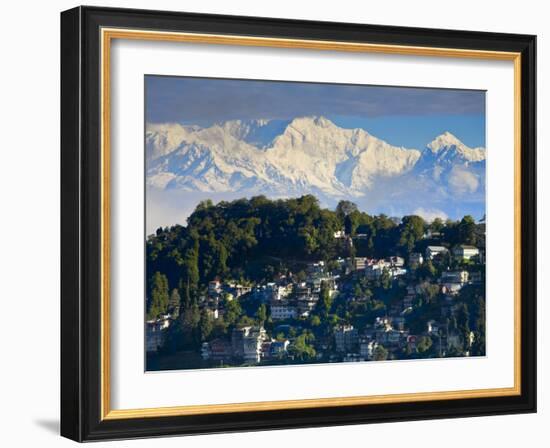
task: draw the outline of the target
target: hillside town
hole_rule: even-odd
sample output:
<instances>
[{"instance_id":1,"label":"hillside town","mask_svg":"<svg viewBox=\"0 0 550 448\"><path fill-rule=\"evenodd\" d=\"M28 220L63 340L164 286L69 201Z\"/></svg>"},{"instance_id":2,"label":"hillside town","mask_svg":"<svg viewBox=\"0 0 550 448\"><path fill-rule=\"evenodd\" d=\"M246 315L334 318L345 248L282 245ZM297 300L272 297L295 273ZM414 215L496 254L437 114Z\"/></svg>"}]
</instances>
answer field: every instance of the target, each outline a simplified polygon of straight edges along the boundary
<instances>
[{"instance_id":1,"label":"hillside town","mask_svg":"<svg viewBox=\"0 0 550 448\"><path fill-rule=\"evenodd\" d=\"M371 236L349 228L333 231L332 237L349 256L295 264L296 269L283 269L274 272L270 281L235 280L220 276L211 279L197 297L196 304L183 310L181 293L185 287L173 291L165 313L146 321L146 348L148 360L155 369L221 367L307 363L353 362L485 355L485 257L484 238L479 247L471 244L449 244L444 233L425 225L423 234L409 245L410 250L397 252L384 257L358 256L355 248ZM195 319L196 336L189 336L190 342L182 346L173 340L185 337L184 327L189 320ZM472 227L484 236L484 223Z\"/></svg>"}]
</instances>

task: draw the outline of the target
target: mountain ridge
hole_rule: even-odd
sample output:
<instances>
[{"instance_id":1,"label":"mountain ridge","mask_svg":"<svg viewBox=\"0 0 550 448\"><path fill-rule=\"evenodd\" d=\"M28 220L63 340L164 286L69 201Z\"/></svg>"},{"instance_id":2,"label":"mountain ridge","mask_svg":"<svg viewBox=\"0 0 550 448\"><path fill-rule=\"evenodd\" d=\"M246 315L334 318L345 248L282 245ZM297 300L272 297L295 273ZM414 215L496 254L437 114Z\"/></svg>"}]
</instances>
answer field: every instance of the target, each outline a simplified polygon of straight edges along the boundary
<instances>
[{"instance_id":1,"label":"mountain ridge","mask_svg":"<svg viewBox=\"0 0 550 448\"><path fill-rule=\"evenodd\" d=\"M262 194L283 197L312 193L320 196L321 201L330 205L343 198L361 198L380 193L381 186L388 200L407 202L413 187L418 197L424 194L435 202L454 201L457 195L470 201L476 199L467 195L483 197L485 186L485 166L486 152L484 148L470 148L448 131L438 135L421 150L392 145L361 128L351 129L341 128L323 116L307 116L286 120L230 120L207 127L191 126L172 123L146 125L147 184L152 188L210 193L229 192L247 194Z\"/></svg>"}]
</instances>

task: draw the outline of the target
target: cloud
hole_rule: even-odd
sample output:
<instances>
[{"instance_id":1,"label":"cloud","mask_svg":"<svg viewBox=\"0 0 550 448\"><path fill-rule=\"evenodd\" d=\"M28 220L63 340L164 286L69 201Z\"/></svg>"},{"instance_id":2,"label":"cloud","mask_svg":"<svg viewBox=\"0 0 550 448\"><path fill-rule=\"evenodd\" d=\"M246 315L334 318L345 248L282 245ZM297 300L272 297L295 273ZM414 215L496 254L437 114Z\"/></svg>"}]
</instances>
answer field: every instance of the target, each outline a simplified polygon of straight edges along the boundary
<instances>
[{"instance_id":1,"label":"cloud","mask_svg":"<svg viewBox=\"0 0 550 448\"><path fill-rule=\"evenodd\" d=\"M473 193L478 190L479 184L479 180L477 175L469 171L466 167L462 166L454 166L449 174L448 182L451 189L454 193L462 194L469 193Z\"/></svg>"},{"instance_id":2,"label":"cloud","mask_svg":"<svg viewBox=\"0 0 550 448\"><path fill-rule=\"evenodd\" d=\"M434 209L428 209L421 207L414 210L412 214L422 217L425 221L430 222L434 221L437 217L444 221L448 219L448 215L444 212L440 210Z\"/></svg>"},{"instance_id":3,"label":"cloud","mask_svg":"<svg viewBox=\"0 0 550 448\"><path fill-rule=\"evenodd\" d=\"M183 77L153 76L146 76L146 121L151 122L181 122L210 124L214 122L236 119L286 119L304 115L337 115L371 117L402 115L412 116L446 114L483 114L485 110L485 92L450 89L437 89L314 83L247 80L215 79Z\"/></svg>"}]
</instances>

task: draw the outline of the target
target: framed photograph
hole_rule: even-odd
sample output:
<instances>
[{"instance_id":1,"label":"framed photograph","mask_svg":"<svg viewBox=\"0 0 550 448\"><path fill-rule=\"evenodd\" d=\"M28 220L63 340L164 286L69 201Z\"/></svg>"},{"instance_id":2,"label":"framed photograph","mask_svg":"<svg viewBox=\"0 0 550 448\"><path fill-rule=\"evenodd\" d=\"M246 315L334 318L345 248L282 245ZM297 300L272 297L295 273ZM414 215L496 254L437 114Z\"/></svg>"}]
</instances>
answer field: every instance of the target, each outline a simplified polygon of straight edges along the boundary
<instances>
[{"instance_id":1,"label":"framed photograph","mask_svg":"<svg viewBox=\"0 0 550 448\"><path fill-rule=\"evenodd\" d=\"M88 7L80 7L61 13L62 326L61 434L78 441L536 412L536 347L535 36Z\"/></svg>"}]
</instances>

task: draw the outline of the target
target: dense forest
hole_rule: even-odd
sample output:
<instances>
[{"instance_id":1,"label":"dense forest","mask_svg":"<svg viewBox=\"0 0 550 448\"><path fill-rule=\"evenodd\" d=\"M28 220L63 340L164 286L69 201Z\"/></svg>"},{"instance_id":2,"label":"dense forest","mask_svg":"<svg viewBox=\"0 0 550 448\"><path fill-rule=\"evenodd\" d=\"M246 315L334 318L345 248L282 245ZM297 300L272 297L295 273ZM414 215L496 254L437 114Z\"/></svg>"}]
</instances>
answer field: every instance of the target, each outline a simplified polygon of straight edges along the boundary
<instances>
[{"instance_id":1,"label":"dense forest","mask_svg":"<svg viewBox=\"0 0 550 448\"><path fill-rule=\"evenodd\" d=\"M307 195L299 198L271 200L261 196L214 204L210 201L202 201L188 219L187 226L177 225L167 228L160 228L147 239L148 315L152 317L166 310L170 297L166 292L176 290L184 305L194 301L207 285L208 281L218 278L223 281L232 279L244 283L251 281L271 281L279 274L284 274L291 270L299 273L308 261L324 260L329 266L339 257L367 256L380 258L397 255L407 258L411 251L421 251L433 241L424 237L427 231L440 234L446 245L469 244L484 247L484 233L469 215L458 221L436 219L428 225L420 216L408 216L398 219L383 215L373 216L361 211L351 201L341 201L335 210L322 209L314 196ZM342 229L350 236L361 235L351 247L333 236ZM163 291L160 298L157 291Z\"/></svg>"}]
</instances>

